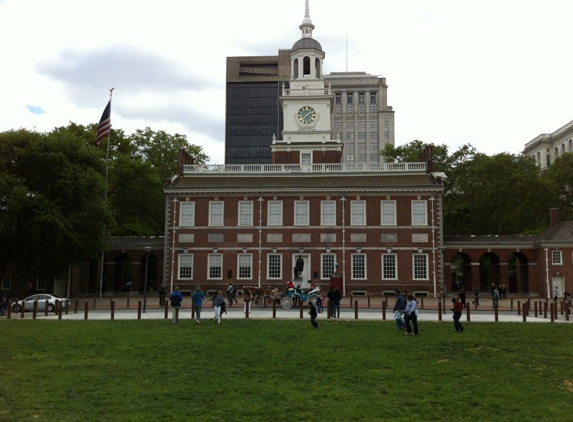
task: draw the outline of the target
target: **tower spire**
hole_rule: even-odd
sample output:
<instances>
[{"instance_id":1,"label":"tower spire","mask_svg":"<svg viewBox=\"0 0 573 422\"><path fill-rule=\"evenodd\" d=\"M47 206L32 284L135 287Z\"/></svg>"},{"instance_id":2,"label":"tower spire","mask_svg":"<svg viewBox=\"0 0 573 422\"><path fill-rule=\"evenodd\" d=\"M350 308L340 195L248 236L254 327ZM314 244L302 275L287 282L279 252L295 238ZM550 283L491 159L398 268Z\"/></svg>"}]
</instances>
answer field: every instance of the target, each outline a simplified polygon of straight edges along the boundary
<instances>
[{"instance_id":1,"label":"tower spire","mask_svg":"<svg viewBox=\"0 0 573 422\"><path fill-rule=\"evenodd\" d=\"M312 38L312 31L315 27L312 23L312 21L309 14L309 0L305 0L305 15L302 24L298 27L301 29L303 38Z\"/></svg>"}]
</instances>

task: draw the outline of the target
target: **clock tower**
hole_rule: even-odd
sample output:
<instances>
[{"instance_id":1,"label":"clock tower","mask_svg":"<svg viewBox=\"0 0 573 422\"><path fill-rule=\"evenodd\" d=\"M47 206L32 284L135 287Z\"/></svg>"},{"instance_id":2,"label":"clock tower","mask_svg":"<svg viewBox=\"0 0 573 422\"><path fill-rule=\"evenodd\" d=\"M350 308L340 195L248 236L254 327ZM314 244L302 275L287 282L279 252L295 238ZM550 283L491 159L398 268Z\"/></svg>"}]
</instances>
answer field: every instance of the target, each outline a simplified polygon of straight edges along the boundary
<instances>
[{"instance_id":1,"label":"clock tower","mask_svg":"<svg viewBox=\"0 0 573 422\"><path fill-rule=\"evenodd\" d=\"M333 103L333 97L330 86L325 86L323 74L323 62L325 55L319 42L313 38L312 32L315 27L309 15L309 0L305 1L305 15L302 23L299 27L302 33L302 38L295 43L290 52L290 79L288 88L283 84L280 99L283 114L284 126L282 133L282 140L277 140L274 135L271 147L273 162L279 164L286 164L341 163L343 144L341 140L332 140L331 115Z\"/></svg>"}]
</instances>

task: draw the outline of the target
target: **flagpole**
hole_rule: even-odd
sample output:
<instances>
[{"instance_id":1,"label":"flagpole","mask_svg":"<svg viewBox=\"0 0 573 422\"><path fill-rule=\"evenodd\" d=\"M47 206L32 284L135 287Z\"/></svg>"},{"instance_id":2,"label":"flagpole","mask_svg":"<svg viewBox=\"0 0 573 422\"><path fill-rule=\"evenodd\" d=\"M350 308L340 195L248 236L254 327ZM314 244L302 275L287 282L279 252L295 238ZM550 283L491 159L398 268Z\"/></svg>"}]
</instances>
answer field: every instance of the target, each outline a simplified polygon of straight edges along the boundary
<instances>
[{"instance_id":1,"label":"flagpole","mask_svg":"<svg viewBox=\"0 0 573 422\"><path fill-rule=\"evenodd\" d=\"M104 203L107 204L108 181L109 169L110 142L111 130L111 124L109 132L108 130L107 145L106 170L105 183L104 199ZM105 250L102 250L101 262L100 281L100 293L99 298L102 299L103 289L103 281L105 266ZM111 102L114 88L109 89L110 93L110 98L109 102L110 106L110 112L111 110Z\"/></svg>"}]
</instances>

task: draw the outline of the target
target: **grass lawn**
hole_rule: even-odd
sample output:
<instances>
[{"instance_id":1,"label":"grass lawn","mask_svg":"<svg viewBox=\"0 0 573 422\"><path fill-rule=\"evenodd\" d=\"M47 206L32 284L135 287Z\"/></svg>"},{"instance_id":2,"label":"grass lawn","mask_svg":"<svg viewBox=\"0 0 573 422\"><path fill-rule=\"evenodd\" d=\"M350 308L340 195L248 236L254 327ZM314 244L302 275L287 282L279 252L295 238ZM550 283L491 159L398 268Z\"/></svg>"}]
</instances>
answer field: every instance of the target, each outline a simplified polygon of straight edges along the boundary
<instances>
[{"instance_id":1,"label":"grass lawn","mask_svg":"<svg viewBox=\"0 0 573 422\"><path fill-rule=\"evenodd\" d=\"M394 322L322 320L320 330L313 330L309 321L259 320L224 320L219 326L206 318L200 326L186 319L175 325L169 320L141 321L60 321L20 320L2 321L2 381L0 385L0 421L380 421L470 421L570 421L573 417L573 325L542 323L466 323L464 333L455 333L452 323L420 322L420 336L407 336L395 328Z\"/></svg>"}]
</instances>

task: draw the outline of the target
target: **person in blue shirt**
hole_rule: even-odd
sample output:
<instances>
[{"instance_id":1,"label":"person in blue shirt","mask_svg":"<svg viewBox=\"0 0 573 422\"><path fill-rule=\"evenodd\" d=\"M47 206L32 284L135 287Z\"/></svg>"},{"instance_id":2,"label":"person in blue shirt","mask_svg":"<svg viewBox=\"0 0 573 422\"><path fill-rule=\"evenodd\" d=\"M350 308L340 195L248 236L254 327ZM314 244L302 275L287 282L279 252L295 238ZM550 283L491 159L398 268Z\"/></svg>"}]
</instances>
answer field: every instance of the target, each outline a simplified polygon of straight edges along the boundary
<instances>
[{"instance_id":1,"label":"person in blue shirt","mask_svg":"<svg viewBox=\"0 0 573 422\"><path fill-rule=\"evenodd\" d=\"M399 290L395 291L396 295L396 301L393 310L396 323L398 330L404 330L406 325L402 317L404 313L406 306L406 301L404 297Z\"/></svg>"},{"instance_id":2,"label":"person in blue shirt","mask_svg":"<svg viewBox=\"0 0 573 422\"><path fill-rule=\"evenodd\" d=\"M202 291L201 286L197 286L192 296L192 304L195 310L196 322L198 324L200 324L201 318L201 313L203 302L205 301L205 297L203 292Z\"/></svg>"},{"instance_id":3,"label":"person in blue shirt","mask_svg":"<svg viewBox=\"0 0 573 422\"><path fill-rule=\"evenodd\" d=\"M213 301L214 311L215 312L214 321L216 323L221 323L221 311L222 305L224 301L224 297L221 289L218 289L216 295L212 297L209 301Z\"/></svg>"},{"instance_id":4,"label":"person in blue shirt","mask_svg":"<svg viewBox=\"0 0 573 422\"><path fill-rule=\"evenodd\" d=\"M404 313L405 313L406 335L418 335L418 331L417 316L418 318L417 302L412 295L407 295L408 301ZM412 329L410 325L411 320L413 327L413 334Z\"/></svg>"},{"instance_id":5,"label":"person in blue shirt","mask_svg":"<svg viewBox=\"0 0 573 422\"><path fill-rule=\"evenodd\" d=\"M179 287L176 286L170 296L170 300L172 308L173 322L174 324L178 323L179 311L181 304L183 300L183 297L179 290Z\"/></svg>"}]
</instances>

